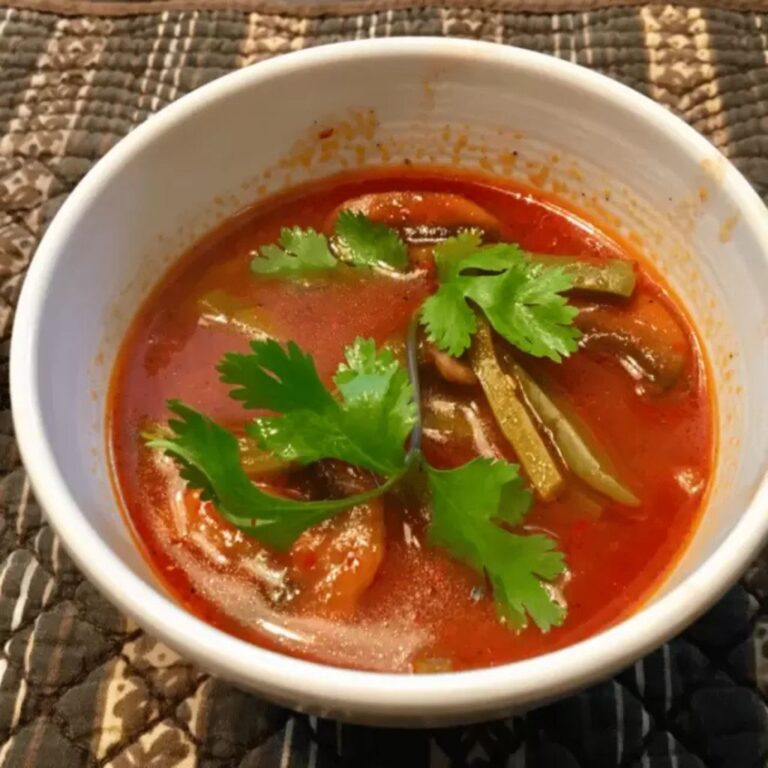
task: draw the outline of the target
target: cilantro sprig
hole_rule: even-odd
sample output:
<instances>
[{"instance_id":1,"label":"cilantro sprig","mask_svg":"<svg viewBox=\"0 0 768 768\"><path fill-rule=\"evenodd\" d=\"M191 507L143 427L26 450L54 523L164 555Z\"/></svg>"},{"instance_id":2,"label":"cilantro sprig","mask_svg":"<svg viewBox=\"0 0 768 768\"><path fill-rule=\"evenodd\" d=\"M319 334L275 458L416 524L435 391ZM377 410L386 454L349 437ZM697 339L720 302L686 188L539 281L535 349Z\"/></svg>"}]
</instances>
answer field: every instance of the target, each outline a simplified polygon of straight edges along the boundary
<instances>
[{"instance_id":1,"label":"cilantro sprig","mask_svg":"<svg viewBox=\"0 0 768 768\"><path fill-rule=\"evenodd\" d=\"M245 408L278 411L277 415L254 418L246 428L261 446L278 457L305 464L324 458L335 458L377 473L383 481L371 491L342 499L323 501L297 501L265 492L252 483L242 467L236 435L192 407L176 400L167 405L176 418L169 421L169 434L147 436L147 444L173 457L181 467L181 475L191 487L201 490L204 498L213 502L224 518L269 545L286 550L303 531L342 511L383 494L402 477L415 458L405 450L405 441L414 426L416 415L411 382L388 348L377 352L373 341L358 338L346 351L346 363L339 366L334 380L339 390L334 395L321 383L313 359L292 342L283 346L272 340L252 342L250 354L227 354L218 367L223 382L234 385L232 396L242 402Z\"/></svg>"},{"instance_id":2,"label":"cilantro sprig","mask_svg":"<svg viewBox=\"0 0 768 768\"><path fill-rule=\"evenodd\" d=\"M429 338L442 350L459 357L469 347L477 326L474 304L481 309L496 332L523 351L537 357L546 357L556 362L576 350L580 332L572 325L578 310L569 305L562 293L572 288L573 280L562 268L533 263L517 245L502 243L483 247L479 234L471 231L446 240L434 249L440 288L422 306L421 317Z\"/></svg>"},{"instance_id":3,"label":"cilantro sprig","mask_svg":"<svg viewBox=\"0 0 768 768\"><path fill-rule=\"evenodd\" d=\"M439 283L438 291L424 302L420 314L428 337L437 347L453 356L459 356L467 350L477 329L476 307L483 312L497 333L524 352L558 362L576 350L580 332L572 323L579 310L568 304L563 294L573 287L573 277L562 267L546 265L532 260L517 245L506 243L483 245L480 233L469 230L436 245L434 254ZM396 231L359 213L344 210L338 215L332 240L312 229L283 228L278 243L263 246L250 263L255 274L288 277L336 269L342 264L358 267L378 267L402 271L408 264L406 245Z\"/></svg>"},{"instance_id":4,"label":"cilantro sprig","mask_svg":"<svg viewBox=\"0 0 768 768\"><path fill-rule=\"evenodd\" d=\"M168 408L177 417L169 421L169 435L148 436L147 445L164 452L175 460L180 467L182 477L190 487L201 491L203 499L213 502L221 515L236 526L268 545L283 550L288 549L303 531L355 505L364 503L384 493L398 481L399 475L368 492L338 500L316 501L302 501L281 497L264 491L252 483L241 464L237 437L230 431L195 409L178 401L169 401Z\"/></svg>"},{"instance_id":5,"label":"cilantro sprig","mask_svg":"<svg viewBox=\"0 0 768 768\"><path fill-rule=\"evenodd\" d=\"M341 258L354 265L382 266L400 270L407 266L408 258L406 245L396 231L381 223L374 222L363 214L345 210L340 212L336 220L334 245Z\"/></svg>"},{"instance_id":6,"label":"cilantro sprig","mask_svg":"<svg viewBox=\"0 0 768 768\"><path fill-rule=\"evenodd\" d=\"M332 270L344 263L357 267L378 267L394 270L403 270L408 262L406 246L396 231L381 223L374 222L364 215L345 210L340 213L335 223L335 231L331 243L325 235L310 228L282 228L279 243L262 246L251 261L251 270L256 274L287 277Z\"/></svg>"},{"instance_id":7,"label":"cilantro sprig","mask_svg":"<svg viewBox=\"0 0 768 768\"><path fill-rule=\"evenodd\" d=\"M388 348L377 350L373 341L358 338L345 352L345 359L334 376L335 391L328 390L320 380L313 359L291 341L284 346L274 341L253 341L249 354L227 354L218 367L222 381L233 386L231 395L250 410L270 410L276 414L256 417L245 428L261 447L281 458L305 464L331 457L375 472L382 482L368 492L337 500L303 501L273 495L253 484L241 465L237 435L193 408L175 400L167 404L174 416L166 433L148 437L148 445L175 458L188 485L201 491L225 519L272 547L285 550L305 530L342 511L380 496L396 485L414 465L419 464L427 474L433 502L433 515L428 535L429 541L487 576L493 588L499 615L515 627L524 627L528 614L544 631L561 620L564 612L550 600L541 580L554 580L565 567L552 539L539 535L516 535L501 526L519 524L531 506L531 494L523 486L516 465L481 458L454 470L437 470L428 465L412 440L410 451L405 446L418 422L413 383Z\"/></svg>"},{"instance_id":8,"label":"cilantro sprig","mask_svg":"<svg viewBox=\"0 0 768 768\"><path fill-rule=\"evenodd\" d=\"M334 378L337 389L335 397L320 381L312 357L302 352L292 341L284 347L272 340L251 342L251 354L227 354L218 367L223 382L235 386L230 395L248 408L278 411L278 415L255 418L246 429L260 447L283 459L308 464L323 458L334 458L388 477L403 469L405 460L405 442L414 425L416 416L412 386L407 374L387 347L377 352L374 341L358 338L346 351L346 362L340 365Z\"/></svg>"},{"instance_id":9,"label":"cilantro sprig","mask_svg":"<svg viewBox=\"0 0 768 768\"><path fill-rule=\"evenodd\" d=\"M442 470L426 467L432 498L432 517L427 537L430 543L444 548L458 559L487 576L493 588L498 614L512 626L518 628L525 626L528 614L543 632L563 622L565 610L552 596L544 582L551 582L565 572L565 562L553 539L541 534L522 535L511 533L505 526L518 526L531 508L532 494L524 488L517 465L482 458L478 458L456 469Z\"/></svg>"},{"instance_id":10,"label":"cilantro sprig","mask_svg":"<svg viewBox=\"0 0 768 768\"><path fill-rule=\"evenodd\" d=\"M263 246L251 262L251 269L255 274L282 276L333 269L337 266L337 260L331 252L325 235L316 232L312 229L303 230L297 226L292 228L282 228L278 244L271 244Z\"/></svg>"}]
</instances>

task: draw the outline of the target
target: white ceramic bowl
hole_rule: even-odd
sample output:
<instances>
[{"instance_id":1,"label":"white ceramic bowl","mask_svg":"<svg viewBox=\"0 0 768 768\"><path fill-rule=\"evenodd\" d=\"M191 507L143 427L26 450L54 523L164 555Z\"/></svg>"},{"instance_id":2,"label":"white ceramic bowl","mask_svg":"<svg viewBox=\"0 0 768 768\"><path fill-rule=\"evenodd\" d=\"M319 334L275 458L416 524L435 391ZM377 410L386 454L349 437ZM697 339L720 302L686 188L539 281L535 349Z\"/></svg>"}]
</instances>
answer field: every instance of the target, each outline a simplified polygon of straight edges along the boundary
<instances>
[{"instance_id":1,"label":"white ceramic bowl","mask_svg":"<svg viewBox=\"0 0 768 768\"><path fill-rule=\"evenodd\" d=\"M393 39L334 45L282 57L227 76L185 97L139 127L98 163L64 204L37 251L20 300L12 344L11 387L17 435L35 493L69 552L88 577L115 603L149 631L208 670L297 709L370 723L418 725L476 720L536 705L611 674L681 630L730 585L756 554L768 527L768 411L764 406L768 382L768 218L760 201L740 174L700 136L657 105L613 81L555 59L512 48L459 40ZM705 342L717 392L720 445L718 467L704 519L676 569L642 610L607 631L556 653L496 668L458 673L410 676L349 671L296 660L248 644L204 624L174 603L156 582L134 544L111 490L104 436L105 393L116 349L136 306L172 259L218 220L270 191L354 165L400 162L407 157L416 162L479 168L555 191L635 239L683 298Z\"/></svg>"}]
</instances>

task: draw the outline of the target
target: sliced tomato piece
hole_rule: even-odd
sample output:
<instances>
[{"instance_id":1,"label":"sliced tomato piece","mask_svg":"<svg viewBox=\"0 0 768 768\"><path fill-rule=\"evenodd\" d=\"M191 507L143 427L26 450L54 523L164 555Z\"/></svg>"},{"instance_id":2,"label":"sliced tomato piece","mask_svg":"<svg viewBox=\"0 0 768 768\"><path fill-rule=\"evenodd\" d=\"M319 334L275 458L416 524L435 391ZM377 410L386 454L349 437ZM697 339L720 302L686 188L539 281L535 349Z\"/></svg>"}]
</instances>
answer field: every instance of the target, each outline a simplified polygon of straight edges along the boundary
<instances>
[{"instance_id":1,"label":"sliced tomato piece","mask_svg":"<svg viewBox=\"0 0 768 768\"><path fill-rule=\"evenodd\" d=\"M292 580L299 588L299 594L295 604L297 608L315 614L348 615L354 612L360 599L375 577L385 553L385 527L382 503L378 499L368 504L358 506L304 532L291 549Z\"/></svg>"}]
</instances>

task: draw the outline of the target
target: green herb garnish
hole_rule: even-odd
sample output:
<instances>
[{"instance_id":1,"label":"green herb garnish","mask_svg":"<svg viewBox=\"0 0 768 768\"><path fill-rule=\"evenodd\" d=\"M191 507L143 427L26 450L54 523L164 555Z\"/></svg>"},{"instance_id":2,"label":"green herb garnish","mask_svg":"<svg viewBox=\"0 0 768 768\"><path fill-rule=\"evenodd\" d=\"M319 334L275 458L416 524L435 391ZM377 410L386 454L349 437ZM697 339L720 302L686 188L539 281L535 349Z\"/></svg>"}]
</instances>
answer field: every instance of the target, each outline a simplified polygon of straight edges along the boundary
<instances>
[{"instance_id":1,"label":"green herb garnish","mask_svg":"<svg viewBox=\"0 0 768 768\"><path fill-rule=\"evenodd\" d=\"M369 492L340 500L316 501L301 501L280 497L263 491L253 484L242 467L237 437L231 432L196 410L178 401L170 401L167 406L178 418L169 420L170 435L146 436L148 446L161 450L175 459L181 468L181 474L190 487L201 490L203 499L213 502L221 515L236 526L263 542L278 549L288 549L303 531L357 504L364 503L385 492L392 484L384 484Z\"/></svg>"},{"instance_id":2,"label":"green herb garnish","mask_svg":"<svg viewBox=\"0 0 768 768\"><path fill-rule=\"evenodd\" d=\"M405 458L405 442L414 425L416 416L412 387L406 372L395 360L390 349L385 348L378 352L373 341L358 338L346 351L346 363L339 366L334 381L338 390L335 396L325 388L319 378L312 359L291 342L284 347L272 340L252 342L250 354L227 354L219 365L222 381L236 386L230 394L247 408L277 411L280 415L256 418L246 429L260 447L280 458L307 464L323 458L335 458L387 477L403 469Z\"/></svg>"},{"instance_id":3,"label":"green herb garnish","mask_svg":"<svg viewBox=\"0 0 768 768\"><path fill-rule=\"evenodd\" d=\"M420 314L429 338L441 349L454 356L460 356L470 346L471 338L477 329L475 311L469 301L481 309L497 333L523 351L537 357L547 357L557 362L577 349L577 343L580 333L572 324L578 310L569 304L561 294L572 287L572 278L561 267L547 267L534 262L515 244L481 245L480 236L474 232L466 232L445 241L434 249L439 281L438 291L425 301Z\"/></svg>"},{"instance_id":4,"label":"green herb garnish","mask_svg":"<svg viewBox=\"0 0 768 768\"><path fill-rule=\"evenodd\" d=\"M283 498L262 491L250 481L241 464L237 436L191 407L175 400L168 403L169 409L180 418L169 421L171 434L147 435L148 445L166 452L178 461L189 486L200 489L226 519L268 544L285 550L306 529L350 507L381 495L402 477L413 458L406 455L405 442L414 426L416 415L412 386L404 369L395 362L389 349L376 352L374 342L359 339L346 350L347 363L339 366L335 379L339 391L336 396L326 389L319 378L312 358L290 342L284 347L274 341L253 341L251 354L227 354L218 368L223 382L236 385L231 394L247 408L276 410L280 415L255 418L246 428L261 446L278 457L306 464L324 458L335 458L372 471L384 479L378 487L363 494L337 500L304 502Z\"/></svg>"},{"instance_id":5,"label":"green herb garnish","mask_svg":"<svg viewBox=\"0 0 768 768\"><path fill-rule=\"evenodd\" d=\"M285 275L327 270L337 267L337 260L331 252L326 237L312 229L303 230L298 227L281 229L279 245L272 244L264 246L260 249L260 255L255 256L251 263L251 269L254 273L268 275Z\"/></svg>"},{"instance_id":6,"label":"green herb garnish","mask_svg":"<svg viewBox=\"0 0 768 768\"><path fill-rule=\"evenodd\" d=\"M417 462L427 474L433 499L433 514L428 540L487 576L493 586L499 614L514 627L524 626L528 613L543 630L558 622L564 612L550 599L540 580L553 580L564 570L562 555L554 551L555 541L540 535L515 535L499 525L518 525L531 505L531 494L523 486L516 465L481 458L455 470L434 470L417 451L406 452L406 442L417 421L412 382L387 348L377 351L371 340L358 339L345 352L346 362L340 365L334 378L337 390L334 394L321 383L312 358L292 343L282 346L274 341L252 341L250 354L227 354L218 367L223 381L234 385L231 395L249 409L270 409L278 415L256 417L246 431L275 456L305 464L332 457L377 473L382 483L367 493L329 501L301 501L275 496L255 486L242 468L236 435L202 414L177 400L168 403L176 418L169 421L169 433L147 437L148 444L175 458L189 487L199 489L227 520L270 546L286 550L303 531L351 507L371 500L393 488Z\"/></svg>"},{"instance_id":7,"label":"green herb garnish","mask_svg":"<svg viewBox=\"0 0 768 768\"><path fill-rule=\"evenodd\" d=\"M334 246L341 258L351 264L361 266L383 266L398 270L404 269L408 262L407 250L405 244L396 231L381 223L374 222L362 213L354 213L346 210L341 212L336 220Z\"/></svg>"},{"instance_id":8,"label":"green herb garnish","mask_svg":"<svg viewBox=\"0 0 768 768\"><path fill-rule=\"evenodd\" d=\"M304 230L298 227L282 228L279 243L262 246L251 262L251 270L257 274L277 276L297 276L336 268L343 263L358 267L371 267L376 266L396 270L403 270L408 263L406 246L396 231L381 223L374 222L364 215L343 210L336 219L332 249L326 236L310 228Z\"/></svg>"},{"instance_id":9,"label":"green herb garnish","mask_svg":"<svg viewBox=\"0 0 768 768\"><path fill-rule=\"evenodd\" d=\"M335 459L372 472L379 484L363 494L326 501L303 501L278 496L255 486L243 469L237 435L180 401L168 402L173 418L166 433L146 436L147 444L175 458L188 485L199 490L228 521L272 547L287 549L303 531L348 508L372 500L394 487L417 465L427 474L433 509L427 540L486 576L492 586L499 615L513 627L524 627L529 616L544 631L562 622L565 612L548 585L565 571L564 560L553 539L542 534L522 534L509 529L520 526L532 503L516 464L479 458L453 470L431 468L420 452L414 320L408 359L413 381L388 348L377 350L372 340L358 339L345 350L345 361L337 368L332 391L321 382L313 358L292 342L252 341L249 354L228 353L217 367L222 381L232 387L230 394L248 410L261 411L244 428L261 448L279 459L306 465L324 459ZM514 244L483 245L477 232L464 232L434 248L440 288L422 306L420 317L430 339L441 349L457 357L469 347L478 327L478 308L500 336L529 354L558 361L576 349L579 332L572 324L577 311L561 295L572 286L572 279L563 268L534 262ZM286 277L333 269L342 265L404 269L408 263L406 245L395 231L360 214L344 211L338 216L332 241L311 229L283 228L279 243L262 247L250 267L257 274Z\"/></svg>"},{"instance_id":10,"label":"green herb garnish","mask_svg":"<svg viewBox=\"0 0 768 768\"><path fill-rule=\"evenodd\" d=\"M564 559L552 538L541 534L523 535L513 534L502 526L518 526L531 507L531 493L524 488L517 465L486 459L476 459L458 468L445 471L427 467L427 474L432 496L432 518L427 537L430 543L445 548L455 557L487 576L493 588L498 614L513 627L524 627L528 614L543 632L562 622L566 612L542 582L551 582L565 571Z\"/></svg>"}]
</instances>

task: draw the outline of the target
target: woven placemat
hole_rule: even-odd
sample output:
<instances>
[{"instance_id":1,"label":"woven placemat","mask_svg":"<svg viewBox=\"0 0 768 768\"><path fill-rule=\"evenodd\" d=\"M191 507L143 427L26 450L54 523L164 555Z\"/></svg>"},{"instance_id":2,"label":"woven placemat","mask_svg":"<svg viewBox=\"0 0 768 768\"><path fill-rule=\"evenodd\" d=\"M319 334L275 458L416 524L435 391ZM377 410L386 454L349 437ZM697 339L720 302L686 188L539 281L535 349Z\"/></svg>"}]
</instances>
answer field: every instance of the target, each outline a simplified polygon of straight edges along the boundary
<instances>
[{"instance_id":1,"label":"woven placemat","mask_svg":"<svg viewBox=\"0 0 768 768\"><path fill-rule=\"evenodd\" d=\"M768 655L768 560L756 563L741 583L689 631L613 679L586 692L521 717L467 728L408 732L352 727L292 714L203 674L124 618L77 572L40 513L17 455L4 376L0 401L0 767L279 768L338 766L577 768L583 766L641 768L748 768L765 765L768 752ZM65 197L98 157L149 115L181 95L226 72L287 51L345 39L408 34L475 37L539 50L597 69L653 97L682 116L736 163L766 200L768 193L768 14L734 8L765 7L766 3L722 0L731 10L685 6L595 7L591 0L557 0L548 15L542 0L503 0L483 10L393 1L391 5L321 3L309 9L289 1L259 4L213 0L150 0L136 4L19 0L0 10L0 360L5 372L15 302L36 242Z\"/></svg>"}]
</instances>

